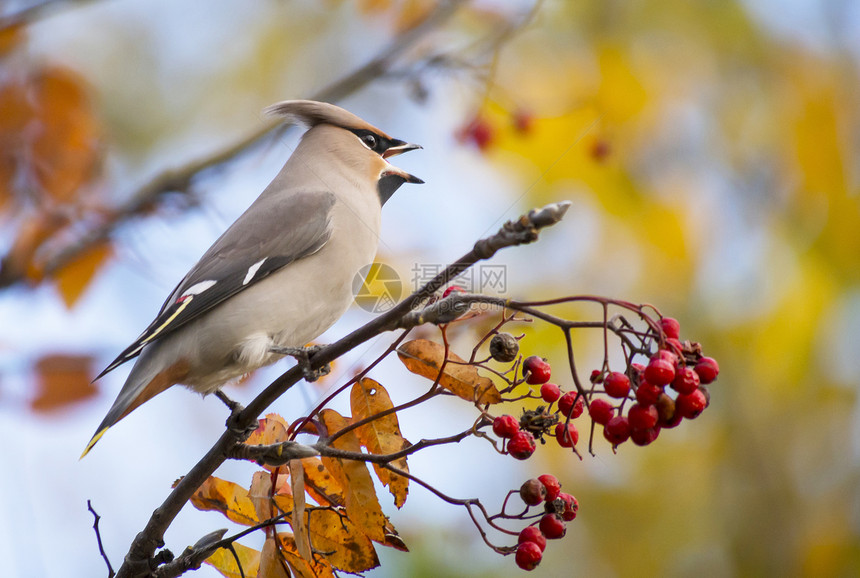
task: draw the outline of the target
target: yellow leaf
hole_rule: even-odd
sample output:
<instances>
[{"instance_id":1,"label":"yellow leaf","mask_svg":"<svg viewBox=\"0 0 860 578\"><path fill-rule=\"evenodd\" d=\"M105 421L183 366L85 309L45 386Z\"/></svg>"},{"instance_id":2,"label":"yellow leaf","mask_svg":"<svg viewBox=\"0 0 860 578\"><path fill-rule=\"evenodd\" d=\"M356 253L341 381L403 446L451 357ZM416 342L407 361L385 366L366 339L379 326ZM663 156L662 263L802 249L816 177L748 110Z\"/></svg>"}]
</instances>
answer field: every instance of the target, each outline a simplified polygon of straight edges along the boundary
<instances>
[{"instance_id":1,"label":"yellow leaf","mask_svg":"<svg viewBox=\"0 0 860 578\"><path fill-rule=\"evenodd\" d=\"M204 511L216 510L221 512L229 519L237 523L249 526L257 524L260 520L257 516L254 503L248 496L248 491L239 485L216 477L210 476L191 497L192 504L198 509Z\"/></svg>"},{"instance_id":2,"label":"yellow leaf","mask_svg":"<svg viewBox=\"0 0 860 578\"><path fill-rule=\"evenodd\" d=\"M347 517L368 537L380 541L385 539L385 518L382 512L369 471L365 463L361 461L322 457L322 462L343 489ZM347 427L351 422L333 410L325 408L320 414L320 419L325 425L330 436ZM351 431L340 437L331 445L335 448L356 453L361 452L361 447L355 432Z\"/></svg>"},{"instance_id":3,"label":"yellow leaf","mask_svg":"<svg viewBox=\"0 0 860 578\"><path fill-rule=\"evenodd\" d=\"M429 340L419 339L404 343L398 350L398 355L408 370L434 381L438 378L441 386L463 399L481 404L490 404L502 402L501 395L489 378L479 376L476 367L469 365L464 365L464 360L452 352L448 351L448 360L440 374L440 370L445 359L445 349L443 345Z\"/></svg>"},{"instance_id":4,"label":"yellow leaf","mask_svg":"<svg viewBox=\"0 0 860 578\"><path fill-rule=\"evenodd\" d=\"M411 445L402 437L396 413L390 413L355 429L359 441L370 453L379 455L390 454L401 450ZM381 413L394 407L392 402L385 388L377 382L369 378L364 378L355 384L351 391L351 406L354 421L362 420ZM389 488L398 508L402 507L406 500L408 491L408 478L400 476L373 463L374 469L381 483ZM408 473L407 457L402 457L390 463L395 467Z\"/></svg>"},{"instance_id":5,"label":"yellow leaf","mask_svg":"<svg viewBox=\"0 0 860 578\"><path fill-rule=\"evenodd\" d=\"M112 245L106 241L95 245L80 254L55 273L55 280L59 291L67 308L72 308L81 296L98 270L113 253Z\"/></svg>"},{"instance_id":6,"label":"yellow leaf","mask_svg":"<svg viewBox=\"0 0 860 578\"><path fill-rule=\"evenodd\" d=\"M334 574L331 566L323 556L315 556L312 562L306 561L299 555L293 534L282 532L277 535L280 542L282 554L296 577L301 578L334 578Z\"/></svg>"},{"instance_id":7,"label":"yellow leaf","mask_svg":"<svg viewBox=\"0 0 860 578\"><path fill-rule=\"evenodd\" d=\"M233 546L237 556L235 556L229 549L222 548L213 553L205 562L214 568L224 576L228 578L241 578L242 574L237 566L236 557L240 560L245 578L257 578L260 564L261 552L243 545L234 541Z\"/></svg>"},{"instance_id":8,"label":"yellow leaf","mask_svg":"<svg viewBox=\"0 0 860 578\"><path fill-rule=\"evenodd\" d=\"M350 519L339 512L329 509L315 509L306 512L306 523L312 548L317 552L325 552L325 558L334 568L348 572L361 572L379 566L379 561L371 541ZM295 536L290 535L290 540L286 543L295 548Z\"/></svg>"}]
</instances>

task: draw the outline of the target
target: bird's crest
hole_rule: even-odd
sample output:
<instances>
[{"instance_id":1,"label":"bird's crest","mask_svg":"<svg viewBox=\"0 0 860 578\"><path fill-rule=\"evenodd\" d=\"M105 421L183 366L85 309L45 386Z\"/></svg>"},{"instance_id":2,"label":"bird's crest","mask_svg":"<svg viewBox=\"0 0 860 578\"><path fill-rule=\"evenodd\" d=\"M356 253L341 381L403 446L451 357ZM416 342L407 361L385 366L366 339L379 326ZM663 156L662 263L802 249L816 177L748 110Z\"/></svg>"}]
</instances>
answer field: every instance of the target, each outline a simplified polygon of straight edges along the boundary
<instances>
[{"instance_id":1,"label":"bird's crest","mask_svg":"<svg viewBox=\"0 0 860 578\"><path fill-rule=\"evenodd\" d=\"M319 124L329 124L351 130L368 130L388 139L392 138L379 129L373 126L354 114L338 106L322 102L307 100L287 100L272 105L263 110L266 114L283 117L286 121L304 125L309 129Z\"/></svg>"}]
</instances>

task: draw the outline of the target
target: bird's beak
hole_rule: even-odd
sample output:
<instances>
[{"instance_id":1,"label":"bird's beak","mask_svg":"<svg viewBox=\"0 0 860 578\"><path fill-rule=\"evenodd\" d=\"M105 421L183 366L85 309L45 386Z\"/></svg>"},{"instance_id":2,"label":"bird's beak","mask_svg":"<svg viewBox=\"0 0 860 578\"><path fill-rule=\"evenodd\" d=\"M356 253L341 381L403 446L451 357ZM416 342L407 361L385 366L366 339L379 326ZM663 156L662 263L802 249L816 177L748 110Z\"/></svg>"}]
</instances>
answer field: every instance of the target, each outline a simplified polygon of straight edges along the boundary
<instances>
[{"instance_id":1,"label":"bird's beak","mask_svg":"<svg viewBox=\"0 0 860 578\"><path fill-rule=\"evenodd\" d=\"M383 152L382 157L385 159L407 152L418 149L422 149L421 145L406 143L402 141L395 141L395 146L390 147Z\"/></svg>"},{"instance_id":2,"label":"bird's beak","mask_svg":"<svg viewBox=\"0 0 860 578\"><path fill-rule=\"evenodd\" d=\"M395 140L394 145L385 150L382 154L382 158L387 160L390 157L396 156L403 153L418 149L422 149L421 145L407 143L403 141ZM421 184L425 182L417 177L389 164L383 174L397 175L407 182L417 184Z\"/></svg>"}]
</instances>

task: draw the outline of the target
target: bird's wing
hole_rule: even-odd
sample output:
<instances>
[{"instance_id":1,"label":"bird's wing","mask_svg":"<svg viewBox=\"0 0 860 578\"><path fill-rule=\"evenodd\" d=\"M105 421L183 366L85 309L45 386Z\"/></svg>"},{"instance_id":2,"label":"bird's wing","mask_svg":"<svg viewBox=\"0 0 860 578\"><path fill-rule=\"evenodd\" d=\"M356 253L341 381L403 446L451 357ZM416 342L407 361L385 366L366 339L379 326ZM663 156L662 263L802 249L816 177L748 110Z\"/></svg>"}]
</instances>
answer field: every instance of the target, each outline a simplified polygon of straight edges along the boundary
<instances>
[{"instance_id":1,"label":"bird's wing","mask_svg":"<svg viewBox=\"0 0 860 578\"><path fill-rule=\"evenodd\" d=\"M330 218L335 196L328 192L308 192L293 194L286 200L269 197L258 199L210 248L173 291L153 321L133 344L124 350L96 379L139 355L145 345L170 333L211 310L222 302L287 265L316 252L324 246L331 234Z\"/></svg>"}]
</instances>

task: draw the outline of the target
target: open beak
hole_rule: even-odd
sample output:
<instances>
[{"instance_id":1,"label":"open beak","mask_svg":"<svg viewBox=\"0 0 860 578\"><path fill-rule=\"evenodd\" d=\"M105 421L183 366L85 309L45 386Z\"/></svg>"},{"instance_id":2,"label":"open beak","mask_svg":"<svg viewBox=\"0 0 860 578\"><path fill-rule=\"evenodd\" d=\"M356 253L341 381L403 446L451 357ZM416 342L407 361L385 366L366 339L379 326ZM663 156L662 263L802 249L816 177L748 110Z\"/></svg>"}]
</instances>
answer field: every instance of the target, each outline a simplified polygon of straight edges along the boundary
<instances>
[{"instance_id":1,"label":"open beak","mask_svg":"<svg viewBox=\"0 0 860 578\"><path fill-rule=\"evenodd\" d=\"M382 158L387 159L390 157L396 156L403 153L418 149L422 149L421 145L406 143L402 141L394 141L395 146L390 147L382 153Z\"/></svg>"},{"instance_id":2,"label":"open beak","mask_svg":"<svg viewBox=\"0 0 860 578\"><path fill-rule=\"evenodd\" d=\"M396 140L392 146L385 150L382 154L382 158L387 160L389 157L393 157L403 153L418 149L422 149L421 145L407 143L403 141ZM383 172L383 174L397 175L405 182L420 184L424 183L424 181L394 166L389 164Z\"/></svg>"}]
</instances>

